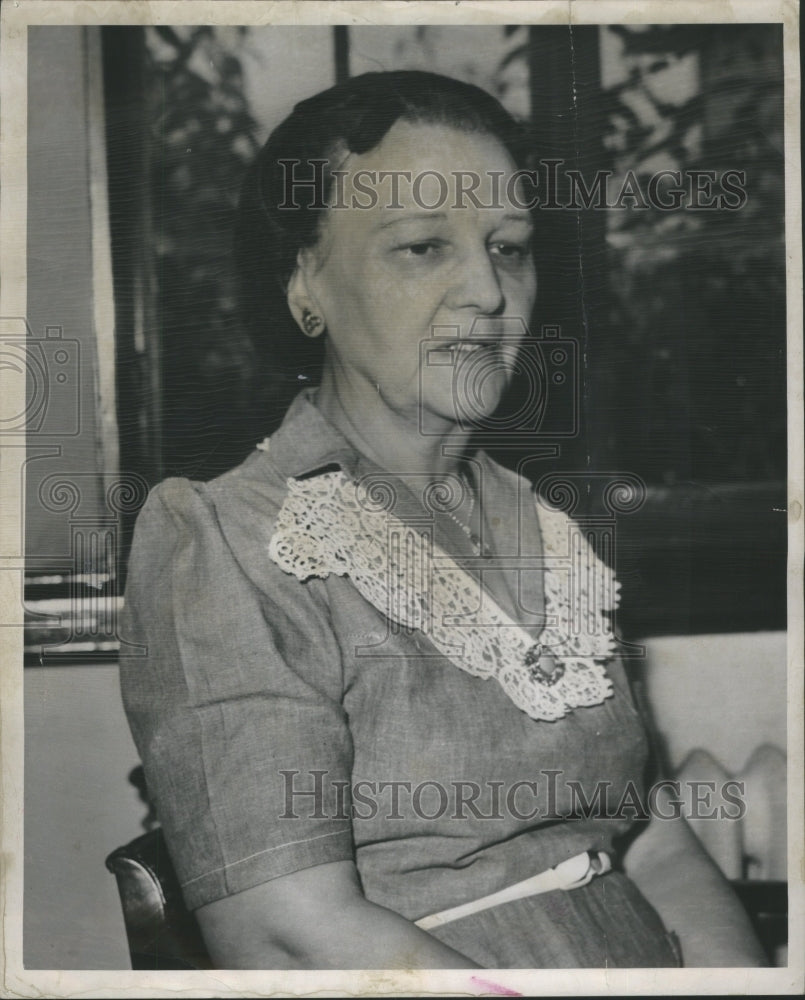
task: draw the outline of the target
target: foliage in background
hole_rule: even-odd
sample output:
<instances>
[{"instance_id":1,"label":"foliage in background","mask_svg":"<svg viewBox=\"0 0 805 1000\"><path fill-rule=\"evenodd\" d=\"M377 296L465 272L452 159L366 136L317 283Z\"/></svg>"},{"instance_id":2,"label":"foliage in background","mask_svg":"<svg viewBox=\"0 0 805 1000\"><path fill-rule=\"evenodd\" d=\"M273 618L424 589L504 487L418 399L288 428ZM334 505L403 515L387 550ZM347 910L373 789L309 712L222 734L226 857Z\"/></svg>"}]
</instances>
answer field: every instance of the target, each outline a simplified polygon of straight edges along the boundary
<instances>
[{"instance_id":1,"label":"foliage in background","mask_svg":"<svg viewBox=\"0 0 805 1000\"><path fill-rule=\"evenodd\" d=\"M670 484L682 478L700 482L782 480L786 478L784 186L782 36L781 25L678 26L643 29L609 28L621 37L627 80L606 94L610 126L606 138L618 172L631 168L643 179L659 168L744 172L747 201L738 211L628 211L613 214L609 234L613 299L609 327L618 345L616 377L631 371L632 398L620 413L618 438L623 446L629 427L639 429L632 455L659 479ZM700 79L696 92L676 102L662 83L684 61L695 62ZM689 429L689 437L676 442L676 455L653 456L654 443L670 440L681 424Z\"/></svg>"},{"instance_id":2,"label":"foliage in background","mask_svg":"<svg viewBox=\"0 0 805 1000\"><path fill-rule=\"evenodd\" d=\"M615 194L628 170L634 172L644 193L649 179L657 170L714 171L718 180L726 170L744 171L747 202L737 211L691 211L687 202L674 211L632 206L606 210L608 308L605 316L593 317L596 406L592 419L604 425L596 461L637 472L651 483L786 480L785 287L782 35L781 25L739 25L608 26L602 29L605 71L616 69L620 79L605 81L595 99L603 144L598 168L613 170ZM509 25L503 33L520 41L501 63L501 72L529 58L529 28ZM574 108L565 108L568 129L573 128Z\"/></svg>"},{"instance_id":3,"label":"foliage in background","mask_svg":"<svg viewBox=\"0 0 805 1000\"><path fill-rule=\"evenodd\" d=\"M260 438L256 415L260 387L255 347L243 333L238 321L229 242L241 177L257 151L256 128L244 96L241 64L238 55L248 29L203 26L189 28L149 27L146 34L151 132L152 210L157 297L157 322L162 344L164 398L163 407L165 473L207 478L229 468Z\"/></svg>"}]
</instances>

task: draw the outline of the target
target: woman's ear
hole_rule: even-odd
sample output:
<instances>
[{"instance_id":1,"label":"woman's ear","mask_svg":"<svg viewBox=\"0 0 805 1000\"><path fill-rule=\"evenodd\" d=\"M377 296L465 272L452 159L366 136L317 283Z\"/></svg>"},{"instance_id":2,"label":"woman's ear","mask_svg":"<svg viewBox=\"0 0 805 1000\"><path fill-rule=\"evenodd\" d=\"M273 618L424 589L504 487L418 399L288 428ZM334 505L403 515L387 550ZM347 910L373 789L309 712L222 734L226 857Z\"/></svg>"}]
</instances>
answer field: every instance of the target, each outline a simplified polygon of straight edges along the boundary
<instances>
[{"instance_id":1,"label":"woman's ear","mask_svg":"<svg viewBox=\"0 0 805 1000\"><path fill-rule=\"evenodd\" d=\"M297 264L288 284L286 296L289 308L295 320L303 333L309 337L317 337L324 333L326 326L326 320L315 298L309 290L306 274L310 265L310 261L304 250L300 250L297 256Z\"/></svg>"}]
</instances>

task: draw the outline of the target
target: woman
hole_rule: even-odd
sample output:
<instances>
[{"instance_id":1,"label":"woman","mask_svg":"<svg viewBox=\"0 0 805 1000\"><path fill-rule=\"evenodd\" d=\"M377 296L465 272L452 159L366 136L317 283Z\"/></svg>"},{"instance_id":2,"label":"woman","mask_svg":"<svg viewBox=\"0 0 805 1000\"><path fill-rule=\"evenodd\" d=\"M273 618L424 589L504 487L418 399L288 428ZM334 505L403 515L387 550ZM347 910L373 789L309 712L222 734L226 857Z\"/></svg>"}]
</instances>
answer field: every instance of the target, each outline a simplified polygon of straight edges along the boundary
<instances>
[{"instance_id":1,"label":"woman","mask_svg":"<svg viewBox=\"0 0 805 1000\"><path fill-rule=\"evenodd\" d=\"M171 479L154 490L137 524L126 597L129 640L147 646L147 656L123 658L122 677L126 708L179 877L217 965L224 967L310 968L667 966L679 963L674 931L688 965L757 965L762 955L729 889L681 820L633 823L634 811L578 807L605 788L616 803L643 777L647 744L608 627L608 574L564 516L535 501L530 485L473 446L473 431L494 413L514 373L537 290L521 133L497 102L476 88L431 74L403 72L362 76L301 103L269 139L244 187L238 245L246 298L271 337L290 316L310 367L323 349L320 383L295 398L280 429L238 468L207 485ZM576 559L575 592L555 566Z\"/></svg>"}]
</instances>

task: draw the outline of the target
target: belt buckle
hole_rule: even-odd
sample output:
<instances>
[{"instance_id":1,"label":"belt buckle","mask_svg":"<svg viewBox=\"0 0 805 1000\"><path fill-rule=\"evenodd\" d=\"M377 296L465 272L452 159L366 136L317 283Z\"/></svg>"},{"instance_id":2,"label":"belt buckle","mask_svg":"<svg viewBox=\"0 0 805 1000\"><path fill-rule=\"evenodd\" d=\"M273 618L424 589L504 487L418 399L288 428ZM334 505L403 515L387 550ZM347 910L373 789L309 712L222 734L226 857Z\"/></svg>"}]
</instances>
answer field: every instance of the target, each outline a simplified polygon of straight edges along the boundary
<instances>
[{"instance_id":1,"label":"belt buckle","mask_svg":"<svg viewBox=\"0 0 805 1000\"><path fill-rule=\"evenodd\" d=\"M610 856L604 851L588 850L561 863L552 869L557 878L559 888L566 891L585 886L596 876L605 874L611 870L612 866Z\"/></svg>"}]
</instances>

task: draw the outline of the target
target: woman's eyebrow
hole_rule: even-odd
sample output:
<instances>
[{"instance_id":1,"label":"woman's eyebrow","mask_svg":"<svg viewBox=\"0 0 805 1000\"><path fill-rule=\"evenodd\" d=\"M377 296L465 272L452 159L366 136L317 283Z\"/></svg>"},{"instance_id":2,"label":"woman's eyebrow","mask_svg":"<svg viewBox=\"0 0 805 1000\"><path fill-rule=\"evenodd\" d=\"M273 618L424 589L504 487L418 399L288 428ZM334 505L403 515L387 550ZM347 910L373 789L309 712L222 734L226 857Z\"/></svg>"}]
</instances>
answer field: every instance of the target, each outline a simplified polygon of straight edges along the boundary
<instances>
[{"instance_id":1,"label":"woman's eyebrow","mask_svg":"<svg viewBox=\"0 0 805 1000\"><path fill-rule=\"evenodd\" d=\"M422 211L420 212L397 215L393 218L380 224L378 228L382 230L401 223L412 222L424 220L429 221L444 221L448 215L444 212ZM527 214L507 213L498 220L497 224L508 222L520 223L531 229L535 228L531 219Z\"/></svg>"},{"instance_id":2,"label":"woman's eyebrow","mask_svg":"<svg viewBox=\"0 0 805 1000\"><path fill-rule=\"evenodd\" d=\"M441 221L447 218L446 213L442 212L437 212L423 211L421 212L398 215L394 218L381 224L378 229L385 229L400 223L421 220L425 220L432 221L437 220Z\"/></svg>"},{"instance_id":3,"label":"woman's eyebrow","mask_svg":"<svg viewBox=\"0 0 805 1000\"><path fill-rule=\"evenodd\" d=\"M534 224L529 214L521 213L513 213L509 212L502 216L500 220L501 223L508 222L513 222L525 224L529 229L534 229Z\"/></svg>"}]
</instances>

